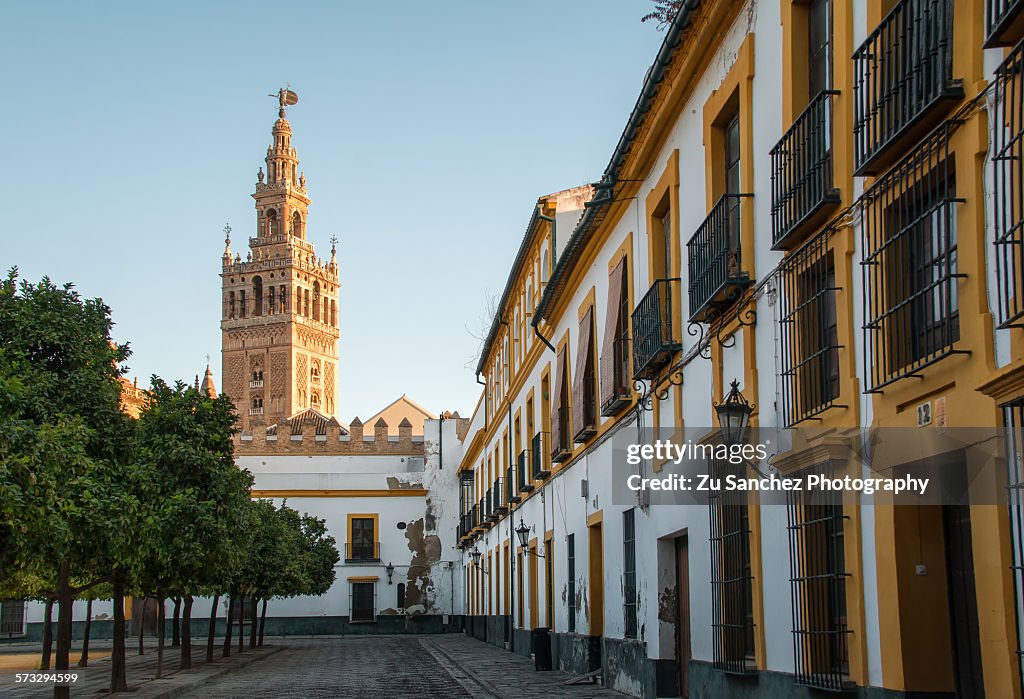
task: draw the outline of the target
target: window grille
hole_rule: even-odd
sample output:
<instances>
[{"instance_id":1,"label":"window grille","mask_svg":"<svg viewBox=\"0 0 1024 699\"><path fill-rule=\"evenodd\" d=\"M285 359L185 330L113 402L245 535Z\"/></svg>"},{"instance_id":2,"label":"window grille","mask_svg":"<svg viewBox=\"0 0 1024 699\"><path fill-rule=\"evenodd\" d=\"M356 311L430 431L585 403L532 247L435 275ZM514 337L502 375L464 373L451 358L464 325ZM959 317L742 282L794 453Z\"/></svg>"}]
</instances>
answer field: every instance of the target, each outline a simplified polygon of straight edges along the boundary
<instances>
[{"instance_id":1,"label":"window grille","mask_svg":"<svg viewBox=\"0 0 1024 699\"><path fill-rule=\"evenodd\" d=\"M744 674L756 672L754 635L751 556L750 551L750 531L747 492L720 489L709 496L713 656L713 667L731 673ZM745 466L712 459L709 464L711 477L724 479L727 475L744 476Z\"/></svg>"},{"instance_id":2,"label":"window grille","mask_svg":"<svg viewBox=\"0 0 1024 699\"><path fill-rule=\"evenodd\" d=\"M949 137L957 122L945 122L863 194L863 271L865 370L869 393L907 376L919 376L919 370L951 354L959 338L958 277L956 209L955 164L949 150Z\"/></svg>"},{"instance_id":3,"label":"window grille","mask_svg":"<svg viewBox=\"0 0 1024 699\"><path fill-rule=\"evenodd\" d=\"M651 379L670 361L674 352L678 351L681 346L675 339L675 332L672 326L673 312L673 297L676 290L673 286L673 282L678 282L679 278L657 279L632 312L632 324L634 339L632 347L634 379Z\"/></svg>"},{"instance_id":4,"label":"window grille","mask_svg":"<svg viewBox=\"0 0 1024 699\"><path fill-rule=\"evenodd\" d=\"M995 104L991 118L993 125L993 192L998 300L998 319L1003 327L1024 326L1024 172L1020 169L1024 157L1024 62L1024 44L1018 44L995 72Z\"/></svg>"},{"instance_id":5,"label":"window grille","mask_svg":"<svg viewBox=\"0 0 1024 699\"><path fill-rule=\"evenodd\" d=\"M623 512L623 540L624 562L623 585L624 637L634 639L637 635L637 603L635 533L635 507Z\"/></svg>"},{"instance_id":6,"label":"window grille","mask_svg":"<svg viewBox=\"0 0 1024 699\"><path fill-rule=\"evenodd\" d=\"M7 637L20 636L25 635L25 602L21 600L5 600L0 603L0 634Z\"/></svg>"},{"instance_id":7,"label":"window grille","mask_svg":"<svg viewBox=\"0 0 1024 699\"><path fill-rule=\"evenodd\" d=\"M832 406L839 393L839 369L836 294L837 290L834 257L829 245L832 229L825 229L784 260L780 268L779 310L781 321L780 351L782 388L781 405L784 424L789 427L818 414Z\"/></svg>"},{"instance_id":8,"label":"window grille","mask_svg":"<svg viewBox=\"0 0 1024 699\"><path fill-rule=\"evenodd\" d=\"M375 620L375 605L376 585L372 582L352 582L350 588L350 621L355 622L371 622Z\"/></svg>"},{"instance_id":9,"label":"window grille","mask_svg":"<svg viewBox=\"0 0 1024 699\"><path fill-rule=\"evenodd\" d=\"M986 48L1013 45L1015 39L1020 37L1021 29L1021 11L1024 7L1022 0L986 0Z\"/></svg>"},{"instance_id":10,"label":"window grille","mask_svg":"<svg viewBox=\"0 0 1024 699\"><path fill-rule=\"evenodd\" d=\"M1005 441L1007 472L1008 507L1012 550L1011 555L1011 569L1015 588L1017 652L1017 667L1022 687L1024 687L1024 396L1002 406L1006 435Z\"/></svg>"},{"instance_id":11,"label":"window grille","mask_svg":"<svg viewBox=\"0 0 1024 699\"><path fill-rule=\"evenodd\" d=\"M787 517L790 554L792 621L796 682L800 684L830 690L843 690L850 687L848 641L850 632L847 625L846 580L848 575L845 564L843 495L841 491L811 492L790 490L787 494ZM809 470L833 478L834 464L827 463Z\"/></svg>"}]
</instances>

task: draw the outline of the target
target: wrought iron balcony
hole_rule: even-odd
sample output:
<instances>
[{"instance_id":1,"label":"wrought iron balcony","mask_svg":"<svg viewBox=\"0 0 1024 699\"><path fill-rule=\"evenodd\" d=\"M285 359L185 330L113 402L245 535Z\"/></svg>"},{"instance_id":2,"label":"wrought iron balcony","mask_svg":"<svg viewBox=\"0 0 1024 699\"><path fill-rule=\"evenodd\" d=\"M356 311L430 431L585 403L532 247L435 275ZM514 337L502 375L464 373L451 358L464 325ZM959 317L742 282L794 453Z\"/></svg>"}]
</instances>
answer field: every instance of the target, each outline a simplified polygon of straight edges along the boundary
<instances>
[{"instance_id":1,"label":"wrought iron balcony","mask_svg":"<svg viewBox=\"0 0 1024 699\"><path fill-rule=\"evenodd\" d=\"M1024 0L986 0L987 37L985 44L986 48L1005 46L1014 46L1024 35Z\"/></svg>"},{"instance_id":2,"label":"wrought iron balcony","mask_svg":"<svg viewBox=\"0 0 1024 699\"><path fill-rule=\"evenodd\" d=\"M527 493L533 491L534 487L528 478L529 470L529 464L527 458L527 453L525 449L519 453L517 468L518 472L518 486L519 492ZM534 449L533 459L535 464L539 459L539 447ZM534 441L537 440L535 435Z\"/></svg>"},{"instance_id":3,"label":"wrought iron balcony","mask_svg":"<svg viewBox=\"0 0 1024 699\"><path fill-rule=\"evenodd\" d=\"M772 218L773 244L776 249L786 249L799 242L801 232L805 232L822 222L840 200L839 194L833 185L832 156L832 97L839 93L834 91L822 91L810 102L771 152L772 164Z\"/></svg>"},{"instance_id":4,"label":"wrought iron balcony","mask_svg":"<svg viewBox=\"0 0 1024 699\"><path fill-rule=\"evenodd\" d=\"M546 467L545 461L542 457L543 453L542 445L543 441L543 436L541 432L534 435L532 446L532 476L534 480L546 478L550 475L550 471Z\"/></svg>"},{"instance_id":5,"label":"wrought iron balcony","mask_svg":"<svg viewBox=\"0 0 1024 699\"><path fill-rule=\"evenodd\" d=\"M374 561L379 561L379 542L373 542L359 543L347 542L345 550L345 562Z\"/></svg>"},{"instance_id":6,"label":"wrought iron balcony","mask_svg":"<svg viewBox=\"0 0 1024 699\"><path fill-rule=\"evenodd\" d=\"M482 502L482 508L484 515L484 522L485 526L489 526L498 521L498 517L493 508L492 488L488 488L485 492Z\"/></svg>"},{"instance_id":7,"label":"wrought iron balcony","mask_svg":"<svg viewBox=\"0 0 1024 699\"><path fill-rule=\"evenodd\" d=\"M690 280L688 292L690 315L690 322L703 322L733 302L751 282L748 274L742 271L741 260L741 201L752 194L725 194L719 200L687 244Z\"/></svg>"},{"instance_id":8,"label":"wrought iron balcony","mask_svg":"<svg viewBox=\"0 0 1024 699\"><path fill-rule=\"evenodd\" d=\"M494 514L500 516L508 513L508 504L505 498L505 488L503 478L499 477L495 479L492 489L493 504L492 509Z\"/></svg>"},{"instance_id":9,"label":"wrought iron balcony","mask_svg":"<svg viewBox=\"0 0 1024 699\"><path fill-rule=\"evenodd\" d=\"M554 416L558 423L558 432L557 439L553 433L550 446L551 462L556 463L561 463L570 459L572 448L569 432L570 424L570 409L564 405L559 408ZM538 471L538 464L534 464L534 478L547 478L551 474L545 470Z\"/></svg>"},{"instance_id":10,"label":"wrought iron balcony","mask_svg":"<svg viewBox=\"0 0 1024 699\"><path fill-rule=\"evenodd\" d=\"M630 337L618 337L613 340L611 350L601 357L601 370L600 374L602 383L600 394L602 396L601 415L607 417L615 415L621 408L630 402L631 396L631 388L629 382L629 371ZM610 388L606 389L603 383L609 379L612 383Z\"/></svg>"},{"instance_id":11,"label":"wrought iron balcony","mask_svg":"<svg viewBox=\"0 0 1024 699\"><path fill-rule=\"evenodd\" d=\"M505 490L505 498L507 503L514 504L520 503L521 499L518 494L517 486L517 482L514 476L515 468L510 465L506 470L506 475L504 480ZM522 452L520 456L525 460L525 452Z\"/></svg>"},{"instance_id":12,"label":"wrought iron balcony","mask_svg":"<svg viewBox=\"0 0 1024 699\"><path fill-rule=\"evenodd\" d=\"M653 284L632 313L633 343L633 378L638 379L650 378L671 359L673 353L679 350L681 346L674 337L673 320L673 283L679 279L658 279Z\"/></svg>"},{"instance_id":13,"label":"wrought iron balcony","mask_svg":"<svg viewBox=\"0 0 1024 699\"><path fill-rule=\"evenodd\" d=\"M896 159L898 147L916 139L943 117L943 112L935 107L963 97L962 86L952 77L953 39L953 0L900 0L853 54L855 118L853 127L856 175L877 174Z\"/></svg>"}]
</instances>

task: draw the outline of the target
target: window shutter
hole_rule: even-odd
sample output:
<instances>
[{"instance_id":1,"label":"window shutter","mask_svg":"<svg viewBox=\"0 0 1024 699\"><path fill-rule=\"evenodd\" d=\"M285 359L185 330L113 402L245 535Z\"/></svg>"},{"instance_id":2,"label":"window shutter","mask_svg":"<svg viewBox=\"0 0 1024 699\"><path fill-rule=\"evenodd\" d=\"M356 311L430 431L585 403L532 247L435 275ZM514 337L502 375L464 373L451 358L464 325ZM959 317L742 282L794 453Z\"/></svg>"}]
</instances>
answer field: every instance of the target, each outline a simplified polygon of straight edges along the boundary
<instances>
[{"instance_id":1,"label":"window shutter","mask_svg":"<svg viewBox=\"0 0 1024 699\"><path fill-rule=\"evenodd\" d=\"M601 405L605 405L615 399L616 395L615 359L614 344L615 340L622 335L623 329L618 328L619 312L626 257L624 256L610 273L609 283L608 302L606 314L605 328L600 363L600 397Z\"/></svg>"},{"instance_id":2,"label":"window shutter","mask_svg":"<svg viewBox=\"0 0 1024 699\"><path fill-rule=\"evenodd\" d=\"M585 404L586 397L585 382L589 363L592 361L591 352L592 343L593 307L589 307L580 322L579 333L579 339L573 385L572 424L577 432L587 427Z\"/></svg>"},{"instance_id":3,"label":"window shutter","mask_svg":"<svg viewBox=\"0 0 1024 699\"><path fill-rule=\"evenodd\" d=\"M560 427L559 413L562 407L561 401L562 397L562 385L565 378L566 346L559 351L556 363L556 369L555 380L551 388L551 410L550 417L551 423L550 427L551 441L549 446L553 455L559 451L562 439Z\"/></svg>"}]
</instances>

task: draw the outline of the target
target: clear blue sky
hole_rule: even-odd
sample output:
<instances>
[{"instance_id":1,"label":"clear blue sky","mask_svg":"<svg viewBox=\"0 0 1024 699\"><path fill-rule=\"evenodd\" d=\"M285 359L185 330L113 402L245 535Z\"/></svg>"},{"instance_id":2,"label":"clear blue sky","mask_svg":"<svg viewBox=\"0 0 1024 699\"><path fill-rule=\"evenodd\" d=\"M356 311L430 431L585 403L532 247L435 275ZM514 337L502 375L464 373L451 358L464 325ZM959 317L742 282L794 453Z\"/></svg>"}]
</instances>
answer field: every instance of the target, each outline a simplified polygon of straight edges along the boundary
<instances>
[{"instance_id":1,"label":"clear blue sky","mask_svg":"<svg viewBox=\"0 0 1024 699\"><path fill-rule=\"evenodd\" d=\"M236 252L255 228L252 194L277 108L268 94L289 81L301 100L288 114L311 197L309 236L324 257L332 234L339 236L341 274L340 417L368 416L404 392L434 412L471 411L479 394L472 370L487 296L500 294L536 197L600 177L664 35L639 19L650 7L648 0L509 2L238 3L42 2L4 3L0 11L6 99L0 117L0 187L7 205L0 224L0 264L20 267L23 277L73 281L84 295L101 297L112 307L117 340L131 342L130 374L147 383L150 374L192 380L210 353L219 384L220 259L225 222L231 222Z\"/></svg>"}]
</instances>

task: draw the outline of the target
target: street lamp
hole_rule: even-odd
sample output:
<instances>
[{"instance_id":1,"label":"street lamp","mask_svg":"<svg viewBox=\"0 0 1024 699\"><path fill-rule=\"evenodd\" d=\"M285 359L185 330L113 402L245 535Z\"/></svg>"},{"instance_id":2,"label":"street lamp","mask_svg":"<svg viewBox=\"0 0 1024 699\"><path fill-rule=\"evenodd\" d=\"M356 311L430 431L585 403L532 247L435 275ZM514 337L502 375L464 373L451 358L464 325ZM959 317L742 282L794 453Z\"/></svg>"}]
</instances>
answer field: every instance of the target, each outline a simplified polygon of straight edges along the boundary
<instances>
[{"instance_id":1,"label":"street lamp","mask_svg":"<svg viewBox=\"0 0 1024 699\"><path fill-rule=\"evenodd\" d=\"M392 583L392 578L394 573L395 567L390 561L389 564L385 567L385 571L387 575L388 580L388 584L391 585Z\"/></svg>"},{"instance_id":2,"label":"street lamp","mask_svg":"<svg viewBox=\"0 0 1024 699\"><path fill-rule=\"evenodd\" d=\"M473 560L473 566L482 573L488 576L489 572L480 565L480 560L483 553L477 549L475 544L473 548L469 553Z\"/></svg>"},{"instance_id":3,"label":"street lamp","mask_svg":"<svg viewBox=\"0 0 1024 699\"><path fill-rule=\"evenodd\" d=\"M739 389L738 381L734 379L731 383L731 388L725 400L721 403L715 405L724 444L729 447L744 443L749 418L754 409L741 393Z\"/></svg>"},{"instance_id":4,"label":"street lamp","mask_svg":"<svg viewBox=\"0 0 1024 699\"><path fill-rule=\"evenodd\" d=\"M514 530L519 540L521 547L526 548L528 544L528 539L530 532L530 528L526 526L521 518L519 526Z\"/></svg>"}]
</instances>

